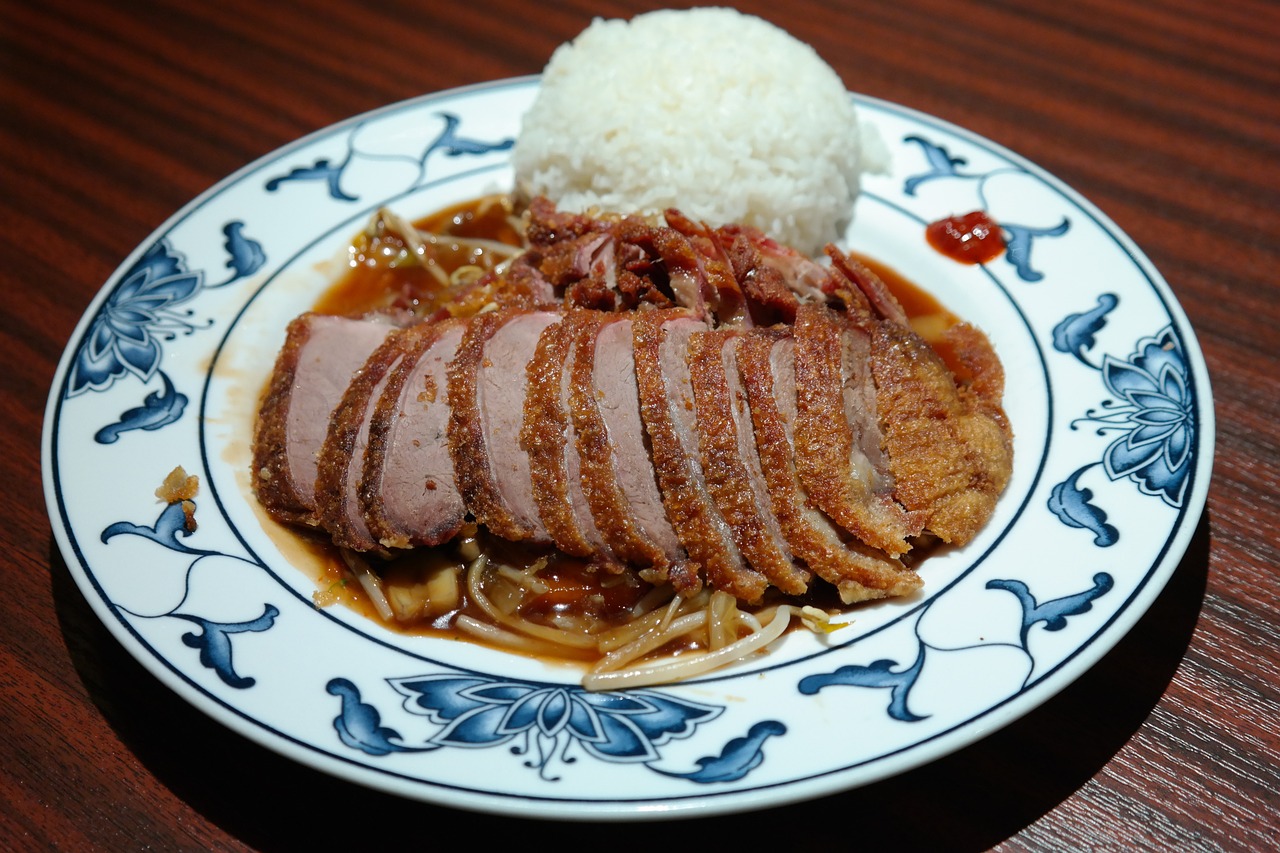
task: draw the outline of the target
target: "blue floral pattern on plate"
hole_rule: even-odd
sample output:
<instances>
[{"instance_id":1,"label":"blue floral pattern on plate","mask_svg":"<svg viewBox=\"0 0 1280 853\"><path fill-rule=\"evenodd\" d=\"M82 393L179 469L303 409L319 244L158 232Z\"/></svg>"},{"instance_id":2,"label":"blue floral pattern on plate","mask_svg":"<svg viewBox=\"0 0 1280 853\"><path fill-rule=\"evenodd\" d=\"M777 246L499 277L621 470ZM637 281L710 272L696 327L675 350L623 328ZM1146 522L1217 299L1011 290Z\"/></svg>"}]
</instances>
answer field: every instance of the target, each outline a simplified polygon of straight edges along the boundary
<instances>
[{"instance_id":1,"label":"blue floral pattern on plate","mask_svg":"<svg viewBox=\"0 0 1280 853\"><path fill-rule=\"evenodd\" d=\"M692 737L700 725L719 717L724 708L681 699L653 689L598 693L560 684L540 684L474 675L434 674L394 679L390 684L405 697L404 708L441 727L420 748L391 743L402 739L398 732L380 727L378 710L361 701L359 690L346 678L333 679L326 689L342 699L342 711L333 724L344 744L371 754L406 750L451 747L474 749L502 746L518 739L521 743L509 750L547 781L558 781L551 768L553 762L574 763L574 747L598 761L650 765L662 759L661 746L672 740ZM721 754L698 759L699 770L682 773L665 770L657 771L703 783L738 780L763 760L762 749L766 737L786 731L781 724L771 721L759 724L744 738L732 739Z\"/></svg>"},{"instance_id":2,"label":"blue floral pattern on plate","mask_svg":"<svg viewBox=\"0 0 1280 853\"><path fill-rule=\"evenodd\" d=\"M1096 368L1112 397L1073 422L1072 429L1091 424L1099 435L1119 433L1104 450L1101 460L1079 468L1053 490L1048 506L1066 525L1092 530L1097 545L1106 547L1118 541L1121 532L1106 522L1106 513L1092 504L1093 492L1078 485L1081 478L1093 467L1101 466L1111 481L1127 479L1136 484L1143 495L1157 496L1172 508L1183 505L1195 463L1196 431L1196 402L1193 381L1182 345L1174 329L1169 325L1152 337L1140 339L1125 360L1106 353ZM1112 293L1101 294L1094 309L1069 316L1053 330L1054 347L1093 368L1086 354L1094 345L1094 334L1120 300Z\"/></svg>"},{"instance_id":3,"label":"blue floral pattern on plate","mask_svg":"<svg viewBox=\"0 0 1280 853\"><path fill-rule=\"evenodd\" d=\"M508 150L537 81L514 80L433 95L364 115L282 149L219 185L173 217L107 283L69 344L50 397L44 445L46 489L54 531L72 574L113 633L161 679L199 708L265 745L296 751L334 775L423 800L503 813L580 818L729 812L865 784L967 743L991 719L1026 713L1117 641L1174 570L1204 502L1212 454L1212 409L1202 358L1180 308L1149 263L1103 215L1036 167L960 129L892 104L856 99L892 153L891 173L867 178L848 243L904 272L990 334L1008 369L1007 405L1017 438L1014 478L990 526L968 547L932 556L923 568L927 589L917 598L858 607L830 637L791 633L768 654L691 683L609 693L582 691L575 669L457 642L396 634L340 607L316 607L314 565L254 508L247 451L253 408L288 320L313 302L350 238L380 205L414 216L510 185ZM977 268L954 264L924 246L924 224L969 210L985 210L1002 225L1005 256ZM198 497L166 503L155 487L179 464L200 477ZM1050 560L1022 559L1032 549Z\"/></svg>"},{"instance_id":4,"label":"blue floral pattern on plate","mask_svg":"<svg viewBox=\"0 0 1280 853\"><path fill-rule=\"evenodd\" d=\"M187 270L185 259L162 238L156 241L122 276L118 286L103 303L78 349L67 384L66 395L73 396L90 391L104 391L117 381L131 375L145 383L158 374L163 389L146 395L142 405L125 411L118 420L97 430L94 440L104 444L114 443L123 432L138 429L155 430L179 420L189 399L175 389L171 379L160 369L165 342L175 340L179 334L189 334L212 324L195 322L192 310L178 310L180 306L195 299L205 286L204 272ZM224 286L256 272L266 261L259 244L243 235L243 223L232 221L223 226L232 276L217 286Z\"/></svg>"}]
</instances>

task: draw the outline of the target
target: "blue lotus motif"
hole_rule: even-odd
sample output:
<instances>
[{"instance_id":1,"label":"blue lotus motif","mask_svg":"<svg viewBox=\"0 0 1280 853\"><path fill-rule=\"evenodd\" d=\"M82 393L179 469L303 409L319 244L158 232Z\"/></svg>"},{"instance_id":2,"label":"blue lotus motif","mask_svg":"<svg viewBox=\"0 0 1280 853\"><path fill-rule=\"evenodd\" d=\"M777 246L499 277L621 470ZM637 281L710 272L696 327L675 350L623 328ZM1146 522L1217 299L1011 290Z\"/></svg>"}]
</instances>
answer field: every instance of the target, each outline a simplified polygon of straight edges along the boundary
<instances>
[{"instance_id":1,"label":"blue lotus motif","mask_svg":"<svg viewBox=\"0 0 1280 853\"><path fill-rule=\"evenodd\" d=\"M776 720L761 720L752 725L745 736L731 738L718 753L697 758L694 770L658 767L662 757L659 746L694 736L698 727L719 717L725 709L681 699L652 690L631 690L625 693L593 693L577 687L516 681L480 675L430 674L387 680L405 698L404 709L442 728L422 741L407 744L399 731L383 724L379 709L364 701L358 688L349 678L330 679L326 691L342 699L341 712L334 722L335 733L344 745L373 756L410 752L427 752L447 747L485 749L517 741L509 750L513 755L529 756L524 763L548 782L560 781L549 769L555 760L567 765L576 762L571 749L579 746L595 759L617 764L644 765L655 773L704 785L740 781L765 762L765 742L786 734L787 726Z\"/></svg>"},{"instance_id":2,"label":"blue lotus motif","mask_svg":"<svg viewBox=\"0 0 1280 853\"><path fill-rule=\"evenodd\" d=\"M720 716L722 709L645 690L635 690L624 693L593 693L580 688L508 680L476 675L425 675L393 680L391 685L406 697L405 709L444 727L429 740L439 746L486 748L520 739L524 744L513 748L519 754L536 754L527 764L545 774L554 757L568 763L573 761L566 752L576 744L598 759L616 763L648 764L660 758L658 747L674 739L691 737L699 725Z\"/></svg>"},{"instance_id":3,"label":"blue lotus motif","mask_svg":"<svg viewBox=\"0 0 1280 853\"><path fill-rule=\"evenodd\" d=\"M1105 357L1102 368L1102 375L1106 388L1124 403L1098 420L1107 429L1121 429L1125 433L1109 445L1103 459L1107 475L1114 480L1127 477L1138 484L1143 493L1160 496L1170 506L1180 506L1185 492L1195 440L1194 397L1187 366L1180 342L1169 327L1156 336L1139 341L1137 350L1128 361Z\"/></svg>"},{"instance_id":4,"label":"blue lotus motif","mask_svg":"<svg viewBox=\"0 0 1280 853\"><path fill-rule=\"evenodd\" d=\"M203 273L187 271L184 258L172 249L166 240L159 240L131 268L97 314L78 352L70 373L68 396L75 396L88 390L103 391L117 379L133 374L145 382L157 372L162 358L162 340L173 340L178 333L195 331L188 312L178 312L176 307L193 298L202 289Z\"/></svg>"},{"instance_id":5,"label":"blue lotus motif","mask_svg":"<svg viewBox=\"0 0 1280 853\"><path fill-rule=\"evenodd\" d=\"M396 688L409 698L406 707L446 726L433 740L453 745L486 746L528 733L554 738L564 734L581 743L596 756L616 761L650 761L658 756L654 746L692 734L698 724L718 716L721 710L648 691L633 691L626 693L594 693L578 688L503 680L480 676L423 676L395 681Z\"/></svg>"},{"instance_id":6,"label":"blue lotus motif","mask_svg":"<svg viewBox=\"0 0 1280 853\"><path fill-rule=\"evenodd\" d=\"M1195 400L1192 380L1180 340L1170 325L1152 337L1140 339L1127 361L1104 354L1099 370L1104 384L1114 399L1104 401L1100 409L1087 411L1085 416L1072 422L1073 429L1084 423L1095 426L1098 434L1121 432L1105 449L1101 460L1082 467L1054 489L1047 506L1065 525L1093 530L1098 547L1108 547L1118 541L1121 531L1106 522L1107 513L1092 504L1093 492L1079 483L1089 469L1100 465L1112 482L1126 478L1137 484L1142 494L1158 496L1174 509L1183 505L1192 465L1196 437ZM1093 334L1103 325L1105 316L1119 303L1113 295L1103 294L1096 309L1069 316L1054 329L1054 348L1076 357L1083 364L1092 366L1084 352L1094 344Z\"/></svg>"}]
</instances>

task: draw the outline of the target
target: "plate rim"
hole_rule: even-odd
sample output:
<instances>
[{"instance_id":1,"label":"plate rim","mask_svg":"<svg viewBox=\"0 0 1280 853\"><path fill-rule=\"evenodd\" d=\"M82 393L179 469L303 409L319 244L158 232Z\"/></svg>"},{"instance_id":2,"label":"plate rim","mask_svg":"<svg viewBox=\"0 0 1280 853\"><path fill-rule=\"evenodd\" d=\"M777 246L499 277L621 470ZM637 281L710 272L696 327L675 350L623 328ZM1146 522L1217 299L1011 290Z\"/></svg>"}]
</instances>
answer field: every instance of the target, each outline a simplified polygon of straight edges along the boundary
<instances>
[{"instance_id":1,"label":"plate rim","mask_svg":"<svg viewBox=\"0 0 1280 853\"><path fill-rule=\"evenodd\" d=\"M633 801L581 801L464 791L453 797L452 787L370 767L302 741L273 728L193 684L175 664L150 647L109 603L84 553L70 535L71 525L56 471L55 439L70 369L89 324L130 267L157 242L197 210L248 175L298 149L371 119L431 101L539 83L535 74L440 90L393 103L327 125L262 155L199 193L148 234L104 281L82 313L59 360L46 405L41 437L42 482L54 540L75 582L99 620L144 668L188 703L252 742L327 774L393 794L462 809L538 819L597 820L720 815L760 806L779 806L877 782L931 762L982 739L1032 711L1077 680L1131 631L1165 587L1187 552L1205 510L1216 445L1216 422L1208 367L1189 318L1162 275L1131 238L1087 198L1048 171L994 141L944 119L890 101L851 92L851 98L960 137L1022 167L1089 215L1142 273L1161 302L1184 347L1196 392L1196 463L1192 466L1187 496L1162 549L1124 604L1064 660L1027 688L931 737L937 749L910 745L911 759L852 783L840 779L862 765L847 766L780 783L731 792L697 792L664 799L648 797ZM428 784L437 792L448 790L446 796L420 796L380 782L382 776L401 777L414 786ZM335 773L334 762L347 766L347 773Z\"/></svg>"}]
</instances>

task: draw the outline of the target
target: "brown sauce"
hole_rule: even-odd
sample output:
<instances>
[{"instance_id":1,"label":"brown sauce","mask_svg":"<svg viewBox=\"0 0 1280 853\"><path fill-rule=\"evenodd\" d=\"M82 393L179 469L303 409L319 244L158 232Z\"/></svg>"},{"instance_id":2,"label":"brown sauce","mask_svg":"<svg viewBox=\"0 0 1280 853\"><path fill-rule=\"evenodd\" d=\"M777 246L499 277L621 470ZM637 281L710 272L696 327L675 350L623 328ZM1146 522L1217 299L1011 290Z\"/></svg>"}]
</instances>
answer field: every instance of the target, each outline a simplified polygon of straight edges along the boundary
<instances>
[{"instance_id":1,"label":"brown sauce","mask_svg":"<svg viewBox=\"0 0 1280 853\"><path fill-rule=\"evenodd\" d=\"M496 243L514 247L521 246L521 235L511 220L512 212L509 200L500 196L488 196L446 208L413 223L419 230L437 235L441 238L423 248L425 257L411 257L412 251L403 238L392 231L378 234L363 232L353 239L349 252L348 272L321 296L314 308L320 314L351 315L392 308L408 310L425 317L441 311L457 295L462 285L450 281L461 268L485 266L485 243Z\"/></svg>"},{"instance_id":2,"label":"brown sauce","mask_svg":"<svg viewBox=\"0 0 1280 853\"><path fill-rule=\"evenodd\" d=\"M319 313L351 315L392 307L409 308L424 316L440 310L457 289L443 283L422 264L397 262L407 250L403 240L393 236L371 237L363 232L352 241L348 272L323 294L313 308ZM521 245L521 235L511 221L511 206L503 197L489 196L451 206L414 222L418 229L448 237L469 238L496 242L516 247ZM904 308L910 321L926 320L926 327L956 324L960 321L933 296L886 264L856 251L853 255L878 275ZM437 247L432 262L447 276L475 259L474 253L458 243Z\"/></svg>"},{"instance_id":3,"label":"brown sauce","mask_svg":"<svg viewBox=\"0 0 1280 853\"><path fill-rule=\"evenodd\" d=\"M453 273L478 261L472 240L517 247L522 238L512 220L510 204L505 197L491 196L456 205L413 222L417 229L442 237L429 248L427 263L406 260L409 249L404 239L392 233L361 233L352 242L348 272L320 297L313 309L322 313L353 315L390 308L404 309L427 318L449 309L462 314L450 302L463 294L466 286L448 282ZM548 590L528 597L517 607L520 615L545 624L557 616L576 614L605 625L625 623L629 611L652 587L629 573L614 575L550 549L537 549L490 538L481 540L481 548L496 562L523 569L546 557L546 566L537 574ZM306 536L307 549L314 551L322 567L315 601L322 606L341 604L392 629L414 634L442 634L458 639L470 639L451 628L460 612L483 619L464 594L455 608L396 621L384 620L353 578L336 548L319 536ZM856 257L880 277L904 309L915 331L945 354L941 339L944 331L960 321L933 296L879 260L855 253ZM389 591L419 589L434 573L444 569L461 573L471 560L453 543L433 549L420 549L376 566ZM830 611L841 607L833 588L818 584L799 601ZM909 562L914 563L929 552L928 543L922 543Z\"/></svg>"}]
</instances>

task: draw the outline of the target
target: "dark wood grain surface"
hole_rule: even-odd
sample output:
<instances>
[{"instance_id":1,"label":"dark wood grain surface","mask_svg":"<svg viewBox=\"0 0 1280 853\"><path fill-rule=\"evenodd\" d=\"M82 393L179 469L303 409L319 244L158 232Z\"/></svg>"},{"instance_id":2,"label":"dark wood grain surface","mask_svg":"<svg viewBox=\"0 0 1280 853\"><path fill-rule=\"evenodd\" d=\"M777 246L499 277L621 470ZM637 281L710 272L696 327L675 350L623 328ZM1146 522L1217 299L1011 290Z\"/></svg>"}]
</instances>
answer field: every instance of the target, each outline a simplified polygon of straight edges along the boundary
<instances>
[{"instance_id":1,"label":"dark wood grain surface","mask_svg":"<svg viewBox=\"0 0 1280 853\"><path fill-rule=\"evenodd\" d=\"M1276 546L1280 403L1277 278L1280 262L1280 6L1272 2L951 0L743 3L814 45L851 87L961 124L1038 162L1096 203L1150 256L1186 309L1209 361L1218 427L1216 466L1206 511L1185 559L1150 611L1100 664L1035 712L963 751L891 780L817 801L736 817L620 827L557 826L462 814L365 790L298 766L229 732L180 700L127 655L90 610L53 542L41 486L39 438L44 406L58 358L81 313L112 270L171 213L222 177L291 140L358 113L428 91L540 71L555 46L579 32L593 16L630 16L648 4L600 0L551 5L513 0L353 3L133 0L127 3L2 2L0 6L0 208L3 212L3 437L0 446L0 535L6 560L0 603L0 850L278 850L441 845L448 828L465 827L506 840L633 847L747 845L752 849L1272 850L1280 830L1280 559Z\"/></svg>"}]
</instances>

